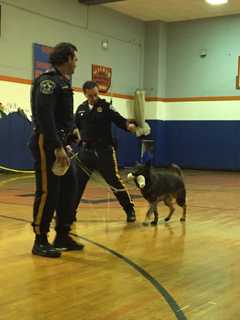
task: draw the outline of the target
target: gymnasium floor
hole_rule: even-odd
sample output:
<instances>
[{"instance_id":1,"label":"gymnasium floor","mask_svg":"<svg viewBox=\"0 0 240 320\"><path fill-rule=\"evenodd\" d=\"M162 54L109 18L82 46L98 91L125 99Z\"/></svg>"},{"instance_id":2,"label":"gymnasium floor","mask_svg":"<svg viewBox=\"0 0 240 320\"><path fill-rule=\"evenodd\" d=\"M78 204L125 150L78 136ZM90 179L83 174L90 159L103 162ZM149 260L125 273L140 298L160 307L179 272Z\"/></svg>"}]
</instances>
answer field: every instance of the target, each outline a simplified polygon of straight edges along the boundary
<instances>
[{"instance_id":1,"label":"gymnasium floor","mask_svg":"<svg viewBox=\"0 0 240 320\"><path fill-rule=\"evenodd\" d=\"M34 188L32 175L20 175L4 174L0 175L0 252L1 259L0 270L0 319L9 320L63 320L170 320L174 319L205 320L240 320L240 279L239 275L240 253L240 173L192 171L185 171L185 177L188 193L188 212L186 224L180 223L181 209L178 209L171 222L166 224L161 220L157 227L144 227L141 223L147 208L146 202L142 199L133 184L127 185L135 199L138 221L135 225L126 225L123 212L105 185L97 179L90 182L79 210L78 220L72 231L80 241L86 245L84 252L72 252L64 253L61 259L50 259L32 256L31 251L33 239L30 223ZM161 205L160 210L162 219L167 213L167 209Z\"/></svg>"}]
</instances>

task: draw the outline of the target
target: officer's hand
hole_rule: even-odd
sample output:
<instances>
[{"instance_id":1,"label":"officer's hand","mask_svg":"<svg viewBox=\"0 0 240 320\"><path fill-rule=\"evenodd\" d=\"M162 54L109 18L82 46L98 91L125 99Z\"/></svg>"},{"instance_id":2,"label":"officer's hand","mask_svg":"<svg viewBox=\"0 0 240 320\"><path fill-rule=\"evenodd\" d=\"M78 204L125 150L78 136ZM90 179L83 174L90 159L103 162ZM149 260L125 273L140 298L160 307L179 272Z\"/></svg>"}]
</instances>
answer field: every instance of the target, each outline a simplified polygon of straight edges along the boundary
<instances>
[{"instance_id":1,"label":"officer's hand","mask_svg":"<svg viewBox=\"0 0 240 320\"><path fill-rule=\"evenodd\" d=\"M69 166L70 162L70 161L69 157L68 157L66 152L63 147L61 148L56 148L54 151L56 159L56 162L60 163L61 167L64 167Z\"/></svg>"},{"instance_id":2,"label":"officer's hand","mask_svg":"<svg viewBox=\"0 0 240 320\"><path fill-rule=\"evenodd\" d=\"M71 156L73 154L73 150L71 146L69 145L68 144L65 148L66 151L68 156Z\"/></svg>"},{"instance_id":3,"label":"officer's hand","mask_svg":"<svg viewBox=\"0 0 240 320\"><path fill-rule=\"evenodd\" d=\"M136 128L137 128L135 124L131 123L130 122L127 126L127 130L131 132L131 133L135 133L136 132Z\"/></svg>"},{"instance_id":4,"label":"officer's hand","mask_svg":"<svg viewBox=\"0 0 240 320\"><path fill-rule=\"evenodd\" d=\"M81 139L79 129L77 128L76 127L73 131L72 136L73 134L74 142L78 144L79 143Z\"/></svg>"}]
</instances>

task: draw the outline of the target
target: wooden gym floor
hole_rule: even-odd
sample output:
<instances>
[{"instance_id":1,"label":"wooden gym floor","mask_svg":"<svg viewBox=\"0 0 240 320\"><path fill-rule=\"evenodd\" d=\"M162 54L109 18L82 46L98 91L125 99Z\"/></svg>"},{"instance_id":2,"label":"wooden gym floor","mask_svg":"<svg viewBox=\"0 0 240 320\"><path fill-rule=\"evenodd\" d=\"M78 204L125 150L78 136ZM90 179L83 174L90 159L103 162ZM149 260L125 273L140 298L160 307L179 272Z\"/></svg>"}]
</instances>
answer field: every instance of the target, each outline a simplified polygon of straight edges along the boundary
<instances>
[{"instance_id":1,"label":"wooden gym floor","mask_svg":"<svg viewBox=\"0 0 240 320\"><path fill-rule=\"evenodd\" d=\"M123 212L105 185L96 179L90 182L84 196L84 200L79 209L78 220L72 231L80 241L86 245L84 252L65 252L60 259L50 259L32 256L31 251L33 236L30 224L34 187L33 175L20 175L4 174L0 175L0 319L9 320L19 319L24 320L156 320L188 319L193 320L240 320L240 278L239 274L240 254L240 173L185 171L185 177L188 193L188 212L186 224L178 222L182 211L178 209L171 222L166 224L161 220L157 227L144 227L141 223L147 208L146 203L132 184L127 185L135 199L138 222L133 225L126 225ZM161 218L167 215L167 208L160 206Z\"/></svg>"}]
</instances>

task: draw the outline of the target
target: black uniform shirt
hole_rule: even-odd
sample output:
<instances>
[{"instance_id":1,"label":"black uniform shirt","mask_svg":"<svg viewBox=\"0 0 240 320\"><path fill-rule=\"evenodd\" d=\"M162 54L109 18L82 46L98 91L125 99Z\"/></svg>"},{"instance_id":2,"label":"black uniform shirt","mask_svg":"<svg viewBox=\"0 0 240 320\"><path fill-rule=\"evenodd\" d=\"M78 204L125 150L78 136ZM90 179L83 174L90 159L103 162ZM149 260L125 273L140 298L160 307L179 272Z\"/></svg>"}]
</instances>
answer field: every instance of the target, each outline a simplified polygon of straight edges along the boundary
<instances>
[{"instance_id":1,"label":"black uniform shirt","mask_svg":"<svg viewBox=\"0 0 240 320\"><path fill-rule=\"evenodd\" d=\"M51 145L54 148L62 146L62 142L58 134L59 130L64 130L66 135L70 133L74 127L73 104L73 94L70 81L65 78L58 70L52 69L41 75L34 81L31 94L31 103L33 123L35 129L37 133L42 133L47 144Z\"/></svg>"},{"instance_id":2,"label":"black uniform shirt","mask_svg":"<svg viewBox=\"0 0 240 320\"><path fill-rule=\"evenodd\" d=\"M111 104L102 99L99 99L92 109L89 108L88 101L86 101L78 107L75 118L76 124L79 129L81 136L82 141L104 145L112 145L113 143L112 132L111 128L112 122L116 124L119 128L127 131L127 125L128 121L112 108Z\"/></svg>"}]
</instances>

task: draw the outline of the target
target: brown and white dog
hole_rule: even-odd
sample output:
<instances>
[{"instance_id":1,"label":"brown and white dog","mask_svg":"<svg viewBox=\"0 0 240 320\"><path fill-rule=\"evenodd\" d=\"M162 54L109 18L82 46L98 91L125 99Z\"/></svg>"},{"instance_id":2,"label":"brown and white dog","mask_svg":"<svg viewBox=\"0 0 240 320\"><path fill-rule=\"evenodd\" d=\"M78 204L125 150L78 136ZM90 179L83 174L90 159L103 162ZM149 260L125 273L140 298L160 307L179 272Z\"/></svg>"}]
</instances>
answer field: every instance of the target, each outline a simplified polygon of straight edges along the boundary
<instances>
[{"instance_id":1,"label":"brown and white dog","mask_svg":"<svg viewBox=\"0 0 240 320\"><path fill-rule=\"evenodd\" d=\"M157 207L159 202L163 201L165 205L169 207L169 213L165 220L166 221L170 220L175 210L174 205L174 201L183 209L183 213L180 221L185 221L186 217L186 190L185 186L182 172L179 166L172 164L169 171L157 173L152 173L150 164L139 164L128 174L127 178L130 180L134 180L136 185L140 190L144 198L148 201L149 205L149 209L147 212L145 219L144 224L148 224L151 222L152 225L157 225L158 221L158 209ZM154 213L154 219L152 222L151 218Z\"/></svg>"}]
</instances>

